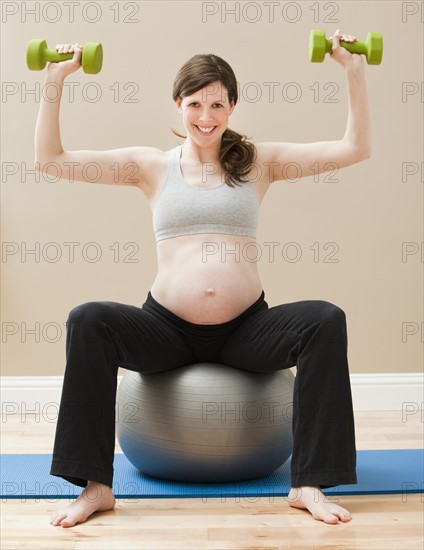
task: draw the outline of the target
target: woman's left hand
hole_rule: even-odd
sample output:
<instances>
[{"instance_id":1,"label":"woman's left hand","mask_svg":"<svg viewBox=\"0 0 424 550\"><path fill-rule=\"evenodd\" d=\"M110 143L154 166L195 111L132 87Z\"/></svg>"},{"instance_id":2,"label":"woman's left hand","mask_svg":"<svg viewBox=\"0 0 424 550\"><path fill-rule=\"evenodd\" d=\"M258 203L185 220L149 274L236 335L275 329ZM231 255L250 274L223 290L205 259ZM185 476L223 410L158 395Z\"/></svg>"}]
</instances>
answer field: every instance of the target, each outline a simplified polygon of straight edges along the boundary
<instances>
[{"instance_id":1,"label":"woman's left hand","mask_svg":"<svg viewBox=\"0 0 424 550\"><path fill-rule=\"evenodd\" d=\"M332 52L330 52L330 56L344 67L345 67L347 62L348 62L353 58L359 58L358 61L363 64L362 56L359 54L353 54L349 52L339 44L340 40L347 42L356 42L356 36L345 35L341 34L338 28L331 38L333 42Z\"/></svg>"}]
</instances>

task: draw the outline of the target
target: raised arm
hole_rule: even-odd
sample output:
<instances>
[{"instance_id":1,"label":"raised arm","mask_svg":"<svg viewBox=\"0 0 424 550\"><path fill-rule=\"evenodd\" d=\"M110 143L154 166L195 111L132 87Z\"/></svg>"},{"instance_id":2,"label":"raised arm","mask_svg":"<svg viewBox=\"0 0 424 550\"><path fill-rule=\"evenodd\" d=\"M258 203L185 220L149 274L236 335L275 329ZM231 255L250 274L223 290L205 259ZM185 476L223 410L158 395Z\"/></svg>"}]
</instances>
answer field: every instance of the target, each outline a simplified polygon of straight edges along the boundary
<instances>
[{"instance_id":1,"label":"raised arm","mask_svg":"<svg viewBox=\"0 0 424 550\"><path fill-rule=\"evenodd\" d=\"M143 186L146 176L142 167L149 165L149 161L157 150L153 148L143 147L130 147L103 151L85 150L64 151L61 140L59 120L60 104L64 81L67 76L80 68L82 50L79 45L58 45L57 50L61 53L74 52L74 59L57 63L50 63L47 68L47 72L45 80L45 93L43 93L35 132L35 166L37 170L56 176L60 175L65 180L116 185ZM49 88L50 94L56 98L49 101Z\"/></svg>"},{"instance_id":2,"label":"raised arm","mask_svg":"<svg viewBox=\"0 0 424 550\"><path fill-rule=\"evenodd\" d=\"M331 57L344 67L347 82L348 104L348 114L346 130L342 139L331 141L324 141L305 143L265 142L256 144L258 154L257 163L263 166L268 179L267 183L288 178L293 178L294 171L286 168L293 162L296 168L296 177L304 177L337 169L357 163L370 157L371 151L370 116L369 110L365 77L364 63L361 55L350 53L339 45L339 39L354 41L354 37L340 35L337 30L333 38L333 52Z\"/></svg>"}]
</instances>

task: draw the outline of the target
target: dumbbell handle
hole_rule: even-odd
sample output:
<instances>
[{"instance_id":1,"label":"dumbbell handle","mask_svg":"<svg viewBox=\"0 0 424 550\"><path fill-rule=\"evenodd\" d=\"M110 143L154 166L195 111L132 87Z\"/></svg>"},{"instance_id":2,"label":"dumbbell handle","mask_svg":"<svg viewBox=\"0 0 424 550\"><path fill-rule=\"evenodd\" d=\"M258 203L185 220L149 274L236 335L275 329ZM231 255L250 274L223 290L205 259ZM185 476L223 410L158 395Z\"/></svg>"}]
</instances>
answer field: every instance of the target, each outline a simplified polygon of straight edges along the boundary
<instances>
[{"instance_id":1,"label":"dumbbell handle","mask_svg":"<svg viewBox=\"0 0 424 550\"><path fill-rule=\"evenodd\" d=\"M344 48L351 53L363 54L366 55L367 53L367 43L359 41L351 42L340 40L340 46ZM325 53L332 53L333 41L329 39L326 39Z\"/></svg>"},{"instance_id":2,"label":"dumbbell handle","mask_svg":"<svg viewBox=\"0 0 424 550\"><path fill-rule=\"evenodd\" d=\"M60 53L56 51L58 50L46 48L44 51L43 56L46 59L51 62L59 62L67 60L72 59L74 55L74 53Z\"/></svg>"}]
</instances>

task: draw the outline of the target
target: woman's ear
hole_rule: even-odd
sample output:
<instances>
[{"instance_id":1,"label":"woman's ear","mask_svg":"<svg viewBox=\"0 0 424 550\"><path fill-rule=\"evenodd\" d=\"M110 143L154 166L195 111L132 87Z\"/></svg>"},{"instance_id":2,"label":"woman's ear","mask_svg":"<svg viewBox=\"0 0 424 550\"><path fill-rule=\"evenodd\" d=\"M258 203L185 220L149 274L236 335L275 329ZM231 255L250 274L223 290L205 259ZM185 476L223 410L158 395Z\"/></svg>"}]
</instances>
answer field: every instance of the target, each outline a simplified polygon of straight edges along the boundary
<instances>
[{"instance_id":1,"label":"woman's ear","mask_svg":"<svg viewBox=\"0 0 424 550\"><path fill-rule=\"evenodd\" d=\"M175 103L179 112L181 113L182 111L182 99L180 97L177 97L176 101L175 99Z\"/></svg>"},{"instance_id":2,"label":"woman's ear","mask_svg":"<svg viewBox=\"0 0 424 550\"><path fill-rule=\"evenodd\" d=\"M232 101L230 102L230 106L229 117L232 114L235 107L235 105L234 101Z\"/></svg>"}]
</instances>

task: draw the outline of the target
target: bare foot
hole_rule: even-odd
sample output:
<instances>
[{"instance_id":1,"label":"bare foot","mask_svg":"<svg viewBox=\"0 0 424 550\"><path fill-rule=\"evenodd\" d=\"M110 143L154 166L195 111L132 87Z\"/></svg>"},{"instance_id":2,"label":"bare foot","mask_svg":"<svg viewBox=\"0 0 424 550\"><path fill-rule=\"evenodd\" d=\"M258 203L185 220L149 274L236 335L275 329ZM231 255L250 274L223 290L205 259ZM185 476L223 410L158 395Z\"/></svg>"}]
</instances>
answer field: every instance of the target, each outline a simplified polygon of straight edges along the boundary
<instances>
[{"instance_id":1,"label":"bare foot","mask_svg":"<svg viewBox=\"0 0 424 550\"><path fill-rule=\"evenodd\" d=\"M302 509L307 509L312 515L314 519L323 521L324 523L335 524L340 521L345 522L351 521L352 517L349 511L334 503L326 499L326 497L318 487L299 487L291 489L287 498L290 506Z\"/></svg>"},{"instance_id":2,"label":"bare foot","mask_svg":"<svg viewBox=\"0 0 424 550\"><path fill-rule=\"evenodd\" d=\"M65 508L56 511L50 518L50 524L54 526L71 527L79 523L85 522L90 515L97 511L105 511L113 509L115 505L115 499L113 495L112 490L109 486L88 480L88 484L75 501Z\"/></svg>"}]
</instances>

